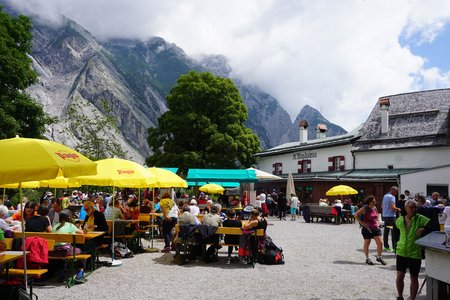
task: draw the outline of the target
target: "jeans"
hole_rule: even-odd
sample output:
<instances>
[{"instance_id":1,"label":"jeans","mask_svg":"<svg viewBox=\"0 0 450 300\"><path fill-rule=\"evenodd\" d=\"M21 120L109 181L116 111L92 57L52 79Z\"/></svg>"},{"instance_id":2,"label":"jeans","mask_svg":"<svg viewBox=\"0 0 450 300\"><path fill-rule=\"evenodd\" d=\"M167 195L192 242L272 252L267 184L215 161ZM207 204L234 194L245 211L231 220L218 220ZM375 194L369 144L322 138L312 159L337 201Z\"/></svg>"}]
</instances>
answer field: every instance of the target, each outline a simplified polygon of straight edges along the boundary
<instances>
[{"instance_id":1,"label":"jeans","mask_svg":"<svg viewBox=\"0 0 450 300\"><path fill-rule=\"evenodd\" d=\"M177 219L175 218L170 218L170 221L165 218L164 218L162 222L162 229L165 243L165 247L170 247L171 244L172 230L174 227L177 221Z\"/></svg>"},{"instance_id":2,"label":"jeans","mask_svg":"<svg viewBox=\"0 0 450 300\"><path fill-rule=\"evenodd\" d=\"M396 245L398 240L397 234L398 236L398 231L395 225L396 218L394 217L383 217L384 222L384 226L383 239L384 248L389 248L389 240L388 242L389 235L391 228L388 228L388 226L392 226L392 233L391 237L393 250L394 249L396 249Z\"/></svg>"}]
</instances>

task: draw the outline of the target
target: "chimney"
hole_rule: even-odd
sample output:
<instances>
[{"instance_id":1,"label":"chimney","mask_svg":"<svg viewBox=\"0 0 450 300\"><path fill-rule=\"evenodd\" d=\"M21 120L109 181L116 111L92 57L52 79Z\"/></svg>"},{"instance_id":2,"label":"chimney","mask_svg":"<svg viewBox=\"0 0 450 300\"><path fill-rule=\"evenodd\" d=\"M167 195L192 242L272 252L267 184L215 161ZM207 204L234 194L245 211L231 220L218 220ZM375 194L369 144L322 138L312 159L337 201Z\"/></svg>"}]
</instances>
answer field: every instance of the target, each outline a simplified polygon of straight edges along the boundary
<instances>
[{"instance_id":1,"label":"chimney","mask_svg":"<svg viewBox=\"0 0 450 300\"><path fill-rule=\"evenodd\" d=\"M325 124L317 124L316 129L316 139L321 139L326 137L327 127Z\"/></svg>"},{"instance_id":2,"label":"chimney","mask_svg":"<svg viewBox=\"0 0 450 300\"><path fill-rule=\"evenodd\" d=\"M382 135L387 136L389 132L389 110L390 102L389 98L381 98L380 97L379 102L381 113L381 133Z\"/></svg>"},{"instance_id":3,"label":"chimney","mask_svg":"<svg viewBox=\"0 0 450 300\"><path fill-rule=\"evenodd\" d=\"M299 123L300 130L299 131L299 139L300 143L306 143L308 139L308 134L307 130L308 126L308 122L305 120L301 120Z\"/></svg>"}]
</instances>

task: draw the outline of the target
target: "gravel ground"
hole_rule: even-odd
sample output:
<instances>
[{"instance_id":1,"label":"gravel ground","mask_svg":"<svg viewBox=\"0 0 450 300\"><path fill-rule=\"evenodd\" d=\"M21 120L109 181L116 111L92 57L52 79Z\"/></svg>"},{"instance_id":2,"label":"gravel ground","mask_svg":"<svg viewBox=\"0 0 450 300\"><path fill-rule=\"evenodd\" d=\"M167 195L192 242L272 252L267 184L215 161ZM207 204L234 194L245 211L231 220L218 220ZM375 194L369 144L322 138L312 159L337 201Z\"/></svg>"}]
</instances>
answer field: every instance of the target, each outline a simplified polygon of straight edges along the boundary
<instances>
[{"instance_id":1,"label":"gravel ground","mask_svg":"<svg viewBox=\"0 0 450 300\"><path fill-rule=\"evenodd\" d=\"M89 276L87 282L68 289L64 286L50 280L45 286L37 286L33 289L40 299L190 299L359 299L396 299L395 276L395 254L383 253L387 266L377 263L373 266L366 265L362 249L362 237L356 224L335 225L331 224L282 221L270 218L269 222L268 233L277 245L283 248L286 263L282 265L263 265L257 264L255 268L239 263L225 265L225 247L219 253L219 262L210 264L202 262L191 262L182 266L173 263L173 254L153 253L138 254L129 259L123 259L123 264L118 267L102 267ZM409 274L405 280L405 296L409 295ZM371 256L375 255L375 242L371 243ZM418 299L425 299L425 287ZM422 269L419 279L421 284L424 277ZM163 244L159 241L154 244L160 248Z\"/></svg>"}]
</instances>

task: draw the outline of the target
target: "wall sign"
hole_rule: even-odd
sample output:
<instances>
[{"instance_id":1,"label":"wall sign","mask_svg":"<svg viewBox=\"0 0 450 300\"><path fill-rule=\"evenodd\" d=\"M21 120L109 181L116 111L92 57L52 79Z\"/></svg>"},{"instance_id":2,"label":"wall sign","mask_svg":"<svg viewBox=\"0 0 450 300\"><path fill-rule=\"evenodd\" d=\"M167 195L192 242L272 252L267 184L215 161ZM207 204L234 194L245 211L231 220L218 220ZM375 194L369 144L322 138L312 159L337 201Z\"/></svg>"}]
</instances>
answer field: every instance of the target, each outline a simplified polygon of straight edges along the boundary
<instances>
[{"instance_id":1,"label":"wall sign","mask_svg":"<svg viewBox=\"0 0 450 300\"><path fill-rule=\"evenodd\" d=\"M301 159L301 160L305 159L316 158L317 156L317 152L298 152L293 154L293 160L297 160Z\"/></svg>"}]
</instances>

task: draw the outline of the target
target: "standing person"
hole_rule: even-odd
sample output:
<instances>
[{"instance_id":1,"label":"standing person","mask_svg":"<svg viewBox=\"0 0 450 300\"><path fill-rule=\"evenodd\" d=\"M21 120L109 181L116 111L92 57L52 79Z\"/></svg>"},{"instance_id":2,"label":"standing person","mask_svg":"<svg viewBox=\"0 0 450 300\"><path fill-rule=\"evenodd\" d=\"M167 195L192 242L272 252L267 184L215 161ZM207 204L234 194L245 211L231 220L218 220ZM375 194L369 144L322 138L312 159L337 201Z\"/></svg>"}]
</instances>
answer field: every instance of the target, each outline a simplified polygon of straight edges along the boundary
<instances>
[{"instance_id":1,"label":"standing person","mask_svg":"<svg viewBox=\"0 0 450 300\"><path fill-rule=\"evenodd\" d=\"M392 186L389 192L384 195L382 203L382 215L384 222L383 242L384 246L384 250L390 252L394 252L396 248L396 241L399 239L396 237L397 231L393 228L395 228L396 214L402 210L396 207L396 201L395 197L398 193L398 189L396 186ZM389 248L389 242L388 240L391 229L392 229L391 239L393 248Z\"/></svg>"},{"instance_id":2,"label":"standing person","mask_svg":"<svg viewBox=\"0 0 450 300\"><path fill-rule=\"evenodd\" d=\"M177 222L178 218L178 211L179 213L178 207L174 201L171 198L170 194L166 192L163 196L161 201L159 202L163 216L162 224L162 228L165 244L164 249L160 251L164 253L168 253L171 251L171 247L172 230Z\"/></svg>"},{"instance_id":3,"label":"standing person","mask_svg":"<svg viewBox=\"0 0 450 300\"><path fill-rule=\"evenodd\" d=\"M295 193L291 193L291 202L290 207L291 221L296 221L296 218L298 206L299 200Z\"/></svg>"},{"instance_id":4,"label":"standing person","mask_svg":"<svg viewBox=\"0 0 450 300\"><path fill-rule=\"evenodd\" d=\"M369 256L369 247L372 239L376 241L377 251L376 261L380 262L381 264L386 265L386 263L382 257L381 258L382 253L381 230L380 231L378 220L378 212L376 208L376 200L374 196L370 194L364 201L365 205L355 213L355 220L362 226L361 233L364 239L363 250L366 257L366 264L370 265L374 264Z\"/></svg>"},{"instance_id":5,"label":"standing person","mask_svg":"<svg viewBox=\"0 0 450 300\"><path fill-rule=\"evenodd\" d=\"M267 197L266 196L264 189L261 191L261 195L260 193L259 198L261 209L264 214L268 214L268 210L266 200Z\"/></svg>"},{"instance_id":6,"label":"standing person","mask_svg":"<svg viewBox=\"0 0 450 300\"><path fill-rule=\"evenodd\" d=\"M283 192L279 192L278 197L277 206L279 218L281 220L286 220L286 216L287 200Z\"/></svg>"},{"instance_id":7,"label":"standing person","mask_svg":"<svg viewBox=\"0 0 450 300\"><path fill-rule=\"evenodd\" d=\"M422 255L420 246L414 242L423 235L426 231L425 227L430 223L430 219L417 213L417 202L413 200L409 200L405 202L406 216L400 216L396 221L396 225L400 232L400 238L397 245L396 259L397 271L396 285L398 294L397 300L403 300L404 279L407 267L410 272L410 299L414 300L418 290L418 275L420 270Z\"/></svg>"},{"instance_id":8,"label":"standing person","mask_svg":"<svg viewBox=\"0 0 450 300\"><path fill-rule=\"evenodd\" d=\"M278 198L278 194L276 193L276 189L273 189L272 193L271 194L273 202L272 205L272 212L271 210L272 215L277 215L277 210L276 203Z\"/></svg>"}]
</instances>

